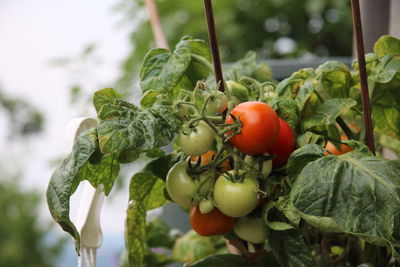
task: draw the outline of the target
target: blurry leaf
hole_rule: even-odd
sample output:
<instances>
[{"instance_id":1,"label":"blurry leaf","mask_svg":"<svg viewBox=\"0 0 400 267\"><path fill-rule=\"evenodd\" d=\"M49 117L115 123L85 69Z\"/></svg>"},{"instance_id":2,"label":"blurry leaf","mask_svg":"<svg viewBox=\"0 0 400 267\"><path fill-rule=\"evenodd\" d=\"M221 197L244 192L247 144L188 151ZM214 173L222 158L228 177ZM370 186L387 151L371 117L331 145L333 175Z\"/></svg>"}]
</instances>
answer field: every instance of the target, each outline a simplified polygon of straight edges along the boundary
<instances>
[{"instance_id":1,"label":"blurry leaf","mask_svg":"<svg viewBox=\"0 0 400 267\"><path fill-rule=\"evenodd\" d=\"M150 158L156 158L161 157L165 155L165 153L162 149L158 148L154 148L152 149L151 149L146 152L146 156Z\"/></svg>"},{"instance_id":2,"label":"blurry leaf","mask_svg":"<svg viewBox=\"0 0 400 267\"><path fill-rule=\"evenodd\" d=\"M316 126L331 125L335 123L336 118L345 113L349 111L352 107L356 105L356 101L352 99L348 98L341 99L337 98L335 99L331 99L319 105L316 110L315 114L302 120L301 125L303 129L309 129Z\"/></svg>"},{"instance_id":3,"label":"blurry leaf","mask_svg":"<svg viewBox=\"0 0 400 267\"><path fill-rule=\"evenodd\" d=\"M323 90L325 90L331 98L347 98L349 95L349 91L351 79L350 71L346 65L340 62L333 61L329 61L317 67L316 72L318 79L321 83Z\"/></svg>"},{"instance_id":4,"label":"blurry leaf","mask_svg":"<svg viewBox=\"0 0 400 267\"><path fill-rule=\"evenodd\" d=\"M239 79L239 83L245 86L248 90L249 95L248 100L255 101L257 101L260 97L260 93L262 89L262 85L257 80L247 77L243 77Z\"/></svg>"},{"instance_id":5,"label":"blurry leaf","mask_svg":"<svg viewBox=\"0 0 400 267\"><path fill-rule=\"evenodd\" d=\"M227 79L235 80L235 78L248 77L255 79L262 82L272 79L272 74L269 68L265 63L261 63L257 57L256 53L252 51L248 51L243 58L235 62L229 69L226 74Z\"/></svg>"},{"instance_id":6,"label":"blurry leaf","mask_svg":"<svg viewBox=\"0 0 400 267\"><path fill-rule=\"evenodd\" d=\"M400 40L394 37L385 35L387 36L385 36L380 37L380 38L375 44L373 49L375 54L379 57L382 57L389 54L400 54Z\"/></svg>"},{"instance_id":7,"label":"blurry leaf","mask_svg":"<svg viewBox=\"0 0 400 267\"><path fill-rule=\"evenodd\" d=\"M120 94L115 90L111 88L106 88L95 92L94 96L93 97L93 103L97 113L99 113L104 104L114 104L115 100L118 99L122 99L122 95Z\"/></svg>"},{"instance_id":8,"label":"blurry leaf","mask_svg":"<svg viewBox=\"0 0 400 267\"><path fill-rule=\"evenodd\" d=\"M176 119L167 107L159 105L143 110L133 105L123 101L119 100L114 104L108 104L103 106L98 116L100 121L98 129L100 148L103 153L107 153L132 149L139 151L143 151L157 147L167 145L172 139L177 127L177 123Z\"/></svg>"},{"instance_id":9,"label":"blurry leaf","mask_svg":"<svg viewBox=\"0 0 400 267\"><path fill-rule=\"evenodd\" d=\"M342 232L352 234L376 245L399 245L398 235L400 208L400 161L392 161L376 157L370 157L353 152L338 156L327 156L308 163L299 173L290 194L290 198L293 204L301 213L302 218L315 227L327 232Z\"/></svg>"},{"instance_id":10,"label":"blurry leaf","mask_svg":"<svg viewBox=\"0 0 400 267\"><path fill-rule=\"evenodd\" d=\"M216 253L217 249L222 246L226 246L224 237L218 235L216 236L207 237L199 235L193 230L189 230L186 234L176 240L173 249L173 258L178 261L188 263L192 263L205 257Z\"/></svg>"},{"instance_id":11,"label":"blurry leaf","mask_svg":"<svg viewBox=\"0 0 400 267\"><path fill-rule=\"evenodd\" d=\"M312 256L310 249L306 245L303 240L301 233L297 230L290 230L286 231L272 231L269 239L269 243L276 258L282 267L304 267L317 266Z\"/></svg>"},{"instance_id":12,"label":"blurry leaf","mask_svg":"<svg viewBox=\"0 0 400 267\"><path fill-rule=\"evenodd\" d=\"M118 160L120 163L129 163L134 161L139 158L140 152L133 149L129 149L131 150L126 150L120 151L119 155Z\"/></svg>"},{"instance_id":13,"label":"blurry leaf","mask_svg":"<svg viewBox=\"0 0 400 267\"><path fill-rule=\"evenodd\" d=\"M212 255L204 258L194 263L189 265L189 267L219 267L223 266L236 267L240 267L253 266L248 263L248 261L243 256L231 254L223 254L219 255Z\"/></svg>"},{"instance_id":14,"label":"blurry leaf","mask_svg":"<svg viewBox=\"0 0 400 267\"><path fill-rule=\"evenodd\" d=\"M393 138L387 135L380 135L379 137L379 141L381 144L381 145L390 149L397 153L399 156L400 152L400 140Z\"/></svg>"},{"instance_id":15,"label":"blurry leaf","mask_svg":"<svg viewBox=\"0 0 400 267\"><path fill-rule=\"evenodd\" d=\"M290 97L294 99L295 99L301 87L305 82L308 78L310 78L314 77L315 73L314 69L308 68L304 68L306 69L301 69L296 72L293 73L290 77L285 79L278 84L276 88L276 92L278 93L278 96L286 97ZM308 99L304 99L300 102L302 102Z\"/></svg>"},{"instance_id":16,"label":"blurry leaf","mask_svg":"<svg viewBox=\"0 0 400 267\"><path fill-rule=\"evenodd\" d=\"M172 248L172 246L174 242L169 234L171 230L169 226L161 219L157 216L156 218L147 223L146 230L146 239L147 245L151 248L157 247L161 247Z\"/></svg>"}]
</instances>

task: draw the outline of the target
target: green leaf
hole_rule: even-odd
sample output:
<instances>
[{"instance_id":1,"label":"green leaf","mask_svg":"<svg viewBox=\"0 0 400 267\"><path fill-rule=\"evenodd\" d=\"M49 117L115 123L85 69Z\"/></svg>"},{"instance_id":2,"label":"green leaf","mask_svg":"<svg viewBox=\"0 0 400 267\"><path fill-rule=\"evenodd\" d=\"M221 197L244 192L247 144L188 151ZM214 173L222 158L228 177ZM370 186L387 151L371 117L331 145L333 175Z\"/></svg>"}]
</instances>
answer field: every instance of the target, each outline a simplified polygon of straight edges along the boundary
<instances>
[{"instance_id":1,"label":"green leaf","mask_svg":"<svg viewBox=\"0 0 400 267\"><path fill-rule=\"evenodd\" d=\"M129 198L130 202L127 213L126 245L128 252L129 266L137 267L144 266L144 260L146 252L145 239L146 241L146 211L162 206L168 202L165 198L163 193L166 184L156 176L145 172L141 172L136 174L131 178L129 194Z\"/></svg>"},{"instance_id":2,"label":"green leaf","mask_svg":"<svg viewBox=\"0 0 400 267\"><path fill-rule=\"evenodd\" d=\"M302 236L298 230L290 230L286 231L272 231L269 239L269 243L275 256L279 263L283 267L304 267L317 266L313 258L309 249L304 242Z\"/></svg>"},{"instance_id":3,"label":"green leaf","mask_svg":"<svg viewBox=\"0 0 400 267\"><path fill-rule=\"evenodd\" d=\"M72 153L62 161L61 165L53 172L47 189L46 196L49 209L52 216L57 223L61 226L63 230L69 233L75 240L75 244L77 252L79 251L80 237L76 228L69 218L70 206L70 197L75 191L78 185L81 180L78 174L79 170L87 163L92 155L98 148L96 129L92 129L85 132L78 137L74 145Z\"/></svg>"},{"instance_id":4,"label":"green leaf","mask_svg":"<svg viewBox=\"0 0 400 267\"><path fill-rule=\"evenodd\" d=\"M320 141L324 139L325 138L321 135L313 133L309 131L306 131L305 133L297 137L296 140L297 147L301 147L305 146L309 144L316 144Z\"/></svg>"},{"instance_id":5,"label":"green leaf","mask_svg":"<svg viewBox=\"0 0 400 267\"><path fill-rule=\"evenodd\" d=\"M347 66L343 63L334 61L329 61L319 66L316 70L317 78L320 82L324 91L327 92L330 98L346 98L349 96L349 92L351 80L351 75L350 71Z\"/></svg>"},{"instance_id":6,"label":"green leaf","mask_svg":"<svg viewBox=\"0 0 400 267\"><path fill-rule=\"evenodd\" d=\"M140 100L140 105L145 108L148 108L152 106L157 100L159 96L165 96L161 91L153 90L149 90L145 92Z\"/></svg>"},{"instance_id":7,"label":"green leaf","mask_svg":"<svg viewBox=\"0 0 400 267\"><path fill-rule=\"evenodd\" d=\"M121 94L120 94L115 90L111 88L106 88L95 92L95 94L93 96L93 103L97 113L99 113L103 105L108 104L113 104L117 99L121 99L123 98Z\"/></svg>"},{"instance_id":8,"label":"green leaf","mask_svg":"<svg viewBox=\"0 0 400 267\"><path fill-rule=\"evenodd\" d=\"M360 237L369 242L379 245L400 244L395 237L399 231L400 198L400 160L392 161L376 157L369 157L354 152L338 156L326 156L311 162L300 171L289 195L293 204L299 211L303 219L312 225L324 231L349 233Z\"/></svg>"},{"instance_id":9,"label":"green leaf","mask_svg":"<svg viewBox=\"0 0 400 267\"><path fill-rule=\"evenodd\" d=\"M95 188L101 184L104 186L104 191L105 195L109 194L114 184L115 180L118 176L120 168L120 165L118 159L118 153L111 154L105 155L99 160L101 161L94 164L88 162L80 168L76 176L80 181L84 180L88 180Z\"/></svg>"},{"instance_id":10,"label":"green leaf","mask_svg":"<svg viewBox=\"0 0 400 267\"><path fill-rule=\"evenodd\" d=\"M155 217L148 222L146 226L146 242L148 246L152 248L157 247L173 248L172 247L174 241L173 237L170 234L171 229L170 228L161 218L157 217Z\"/></svg>"},{"instance_id":11,"label":"green leaf","mask_svg":"<svg viewBox=\"0 0 400 267\"><path fill-rule=\"evenodd\" d=\"M152 149L151 149L146 152L146 156L150 158L156 158L161 157L165 155L165 153L162 149L158 148L154 148Z\"/></svg>"},{"instance_id":12,"label":"green leaf","mask_svg":"<svg viewBox=\"0 0 400 267\"><path fill-rule=\"evenodd\" d=\"M175 50L172 53L165 49L153 49L147 54L142 65L140 73L141 87L143 93L145 94L141 101L142 106L148 107L154 104L156 96L161 93L176 97L181 89L191 90L195 84L199 79L205 79L209 74L211 67L211 55L207 43L201 40L184 37L176 46ZM152 92L146 94L149 90Z\"/></svg>"},{"instance_id":13,"label":"green leaf","mask_svg":"<svg viewBox=\"0 0 400 267\"><path fill-rule=\"evenodd\" d=\"M284 97L276 97L271 103L271 105L277 113L279 117L283 119L286 122L293 128L291 129L296 129L298 124L299 118L299 111L296 103L293 99Z\"/></svg>"},{"instance_id":14,"label":"green leaf","mask_svg":"<svg viewBox=\"0 0 400 267\"><path fill-rule=\"evenodd\" d=\"M269 217L270 211L272 214L272 211L275 207L275 203L274 201L270 201L264 206L262 216L267 226L272 230L279 231L283 231L291 229L295 229L293 228L295 227L286 222L280 221L270 221Z\"/></svg>"},{"instance_id":15,"label":"green leaf","mask_svg":"<svg viewBox=\"0 0 400 267\"><path fill-rule=\"evenodd\" d=\"M222 236L218 235L209 237L202 236L198 234L192 229L185 234L181 237L177 239L174 245L172 253L174 259L178 261L188 263L192 263L205 257L213 254L220 253L226 253L226 244L225 240ZM224 248L222 252L218 250L221 248Z\"/></svg>"},{"instance_id":16,"label":"green leaf","mask_svg":"<svg viewBox=\"0 0 400 267\"><path fill-rule=\"evenodd\" d=\"M400 54L400 40L394 37L385 35L387 36L382 36L375 44L373 49L375 54L379 57L382 57L389 54Z\"/></svg>"},{"instance_id":17,"label":"green leaf","mask_svg":"<svg viewBox=\"0 0 400 267\"><path fill-rule=\"evenodd\" d=\"M393 138L387 135L380 135L379 138L379 142L381 145L390 149L397 153L399 156L400 152L400 140Z\"/></svg>"},{"instance_id":18,"label":"green leaf","mask_svg":"<svg viewBox=\"0 0 400 267\"><path fill-rule=\"evenodd\" d=\"M187 45L189 46L191 54L191 61L185 74L190 78L194 86L198 80L203 80L207 78L212 68L211 62L212 58L208 43L204 41L199 39L186 39Z\"/></svg>"},{"instance_id":19,"label":"green leaf","mask_svg":"<svg viewBox=\"0 0 400 267\"><path fill-rule=\"evenodd\" d=\"M187 157L182 153L177 154L175 153L171 153L153 160L146 165L143 170L144 172L151 173L151 174L156 176L165 181L168 172L171 167L176 163L185 159Z\"/></svg>"},{"instance_id":20,"label":"green leaf","mask_svg":"<svg viewBox=\"0 0 400 267\"><path fill-rule=\"evenodd\" d=\"M309 68L305 68L293 73L290 77L283 80L277 85L276 90L279 96L285 97L289 97L295 99L298 93L300 88L304 83L306 80L315 76L315 72L313 69Z\"/></svg>"},{"instance_id":21,"label":"green leaf","mask_svg":"<svg viewBox=\"0 0 400 267\"><path fill-rule=\"evenodd\" d=\"M303 129L309 129L313 127L326 125L330 125L334 124L337 117L347 112L358 103L354 100L349 98L337 98L335 99L331 99L319 105L318 106L315 114L302 120L301 125Z\"/></svg>"},{"instance_id":22,"label":"green leaf","mask_svg":"<svg viewBox=\"0 0 400 267\"><path fill-rule=\"evenodd\" d=\"M142 151L166 145L172 140L177 127L177 121L168 107L157 105L145 110L139 108L126 102L120 100L113 104L104 105L99 114L100 123L98 129L100 148L103 153L108 153L133 149L137 151Z\"/></svg>"},{"instance_id":23,"label":"green leaf","mask_svg":"<svg viewBox=\"0 0 400 267\"><path fill-rule=\"evenodd\" d=\"M245 56L230 67L225 76L226 76L228 80L236 80L246 76L257 80L260 82L264 82L272 79L272 74L267 64L259 62L257 55L254 51L248 51Z\"/></svg>"},{"instance_id":24,"label":"green leaf","mask_svg":"<svg viewBox=\"0 0 400 267\"><path fill-rule=\"evenodd\" d=\"M312 78L305 80L298 90L297 94L295 98L295 101L297 105L299 110L302 111L305 106L307 102L314 92L317 86L319 86L319 82L313 78Z\"/></svg>"},{"instance_id":25,"label":"green leaf","mask_svg":"<svg viewBox=\"0 0 400 267\"><path fill-rule=\"evenodd\" d=\"M400 89L400 55L389 55L380 59L380 63L373 69L373 73L370 77L369 82L369 86L372 93L371 98L372 110L372 114L375 125L375 130L380 133L385 134L394 138L400 140Z\"/></svg>"},{"instance_id":26,"label":"green leaf","mask_svg":"<svg viewBox=\"0 0 400 267\"><path fill-rule=\"evenodd\" d=\"M296 179L298 175L307 164L320 158L324 156L324 150L321 146L314 144L310 144L312 145L307 145L298 149L293 152L289 158L288 162L286 166L286 170L288 174L289 178Z\"/></svg>"},{"instance_id":27,"label":"green leaf","mask_svg":"<svg viewBox=\"0 0 400 267\"><path fill-rule=\"evenodd\" d=\"M224 266L235 267L242 267L251 266L246 259L242 256L231 254L223 254L219 255L212 255L198 261L194 263L189 265L189 267L220 267Z\"/></svg>"},{"instance_id":28,"label":"green leaf","mask_svg":"<svg viewBox=\"0 0 400 267\"><path fill-rule=\"evenodd\" d=\"M164 197L165 183L164 181L169 169L180 157L175 154L169 154L149 162L141 172L137 173L131 178L129 190L129 199L130 201L127 212L127 223L125 240L128 253L129 262L129 266L144 266L145 257L148 253L145 240L152 235L146 236L146 215L147 211L164 205L169 201Z\"/></svg>"}]
</instances>

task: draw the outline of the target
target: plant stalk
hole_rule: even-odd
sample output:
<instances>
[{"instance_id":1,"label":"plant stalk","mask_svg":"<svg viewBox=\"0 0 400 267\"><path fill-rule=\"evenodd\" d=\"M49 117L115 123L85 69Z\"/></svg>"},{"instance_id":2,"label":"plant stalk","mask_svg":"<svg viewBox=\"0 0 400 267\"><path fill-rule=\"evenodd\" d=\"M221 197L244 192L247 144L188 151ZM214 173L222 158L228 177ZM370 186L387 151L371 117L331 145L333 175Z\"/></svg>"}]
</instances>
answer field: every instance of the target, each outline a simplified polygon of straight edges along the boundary
<instances>
[{"instance_id":1,"label":"plant stalk","mask_svg":"<svg viewBox=\"0 0 400 267\"><path fill-rule=\"evenodd\" d=\"M168 43L165 36L163 29L160 22L159 16L156 5L154 1L155 0L145 0L144 2L150 18L150 21L153 33L156 43L157 47L162 48L169 49Z\"/></svg>"},{"instance_id":2,"label":"plant stalk","mask_svg":"<svg viewBox=\"0 0 400 267\"><path fill-rule=\"evenodd\" d=\"M208 30L209 41L213 59L214 69L215 74L216 78L216 84L220 83L220 85L219 90L223 92L225 91L225 86L223 76L222 69L219 52L215 25L212 5L211 0L204 0L204 5L207 24Z\"/></svg>"},{"instance_id":3,"label":"plant stalk","mask_svg":"<svg viewBox=\"0 0 400 267\"><path fill-rule=\"evenodd\" d=\"M361 86L362 105L363 111L363 115L366 133L366 143L370 150L375 156L375 149L373 129L371 114L371 108L369 98L369 94L367 78L366 70L365 55L363 39L362 33L362 29L359 0L351 0L352 11L353 21L353 27L356 39L357 55Z\"/></svg>"}]
</instances>

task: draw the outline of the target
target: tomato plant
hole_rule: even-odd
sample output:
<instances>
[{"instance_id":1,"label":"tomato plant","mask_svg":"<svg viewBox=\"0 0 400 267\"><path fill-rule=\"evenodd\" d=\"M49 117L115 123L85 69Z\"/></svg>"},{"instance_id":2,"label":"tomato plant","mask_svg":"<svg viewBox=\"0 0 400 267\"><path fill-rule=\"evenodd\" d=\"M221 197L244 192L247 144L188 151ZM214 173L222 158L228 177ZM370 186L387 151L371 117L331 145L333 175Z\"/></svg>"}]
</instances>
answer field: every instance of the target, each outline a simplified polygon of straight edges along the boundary
<instances>
[{"instance_id":1,"label":"tomato plant","mask_svg":"<svg viewBox=\"0 0 400 267\"><path fill-rule=\"evenodd\" d=\"M261 154L267 152L277 141L279 133L279 123L278 118L274 110L268 105L261 102L251 101L249 102L245 102L238 105L232 110L226 120L227 125L234 122L232 116L241 121L241 128L239 133L233 135L230 139L231 144L240 150L248 154Z\"/></svg>"},{"instance_id":2,"label":"tomato plant","mask_svg":"<svg viewBox=\"0 0 400 267\"><path fill-rule=\"evenodd\" d=\"M268 150L270 151L268 151L271 155L275 155L276 157L272 159L273 167L278 167L284 164L288 161L290 154L294 151L295 145L295 136L293 131L289 125L285 121L280 118L279 117L280 131L279 136L277 141L273 147Z\"/></svg>"},{"instance_id":3,"label":"tomato plant","mask_svg":"<svg viewBox=\"0 0 400 267\"><path fill-rule=\"evenodd\" d=\"M234 181L230 180L228 174L223 174L216 182L214 188L214 199L219 210L226 215L232 217L241 217L246 215L250 213L257 206L258 200L258 184L257 180L253 177L248 175L244 177L242 181ZM227 173L230 175L235 175L235 171L231 171Z\"/></svg>"},{"instance_id":4,"label":"tomato plant","mask_svg":"<svg viewBox=\"0 0 400 267\"><path fill-rule=\"evenodd\" d=\"M47 191L47 199L50 211L57 223L75 239L77 251L80 251L80 234L70 219L70 198L81 181L86 180L106 195L110 193L120 172L120 165L137 161L145 162L144 168L131 176L129 187L126 238L128 261L131 266L161 266L179 259L189 260L192 267L211 266L216 262L222 266L245 266L250 261L259 266L343 266L359 266L368 262L377 266L394 266L400 263L400 237L397 233L400 228L400 161L375 156L362 142L365 134L363 125L351 126L363 120L361 109L360 80L357 62L350 68L340 62L327 62L318 67L298 70L282 81L259 79L259 70L266 66L258 61L255 53L250 53L227 68L223 76L227 79L225 92L215 92L215 75L210 71L211 55L206 42L185 36L173 51L162 49L151 50L144 60L140 75L141 100L138 106L125 101L122 95L109 87L94 93L93 102L98 116L98 126L83 133L76 139L72 153L63 160L53 173ZM374 53L366 56L375 131L380 147L386 147L400 153L400 88L400 40L386 35L375 44ZM202 235L227 235L205 239L192 231L180 238L170 239L165 226L155 229L153 223L146 224L146 212L166 204L170 201L184 208L189 209L192 228ZM166 246L173 251L174 259L151 248ZM227 255L226 242L240 250L241 255ZM338 147L341 133L345 133L350 139ZM351 145L352 153L336 156L349 151ZM160 232L161 238L153 237Z\"/></svg>"},{"instance_id":5,"label":"tomato plant","mask_svg":"<svg viewBox=\"0 0 400 267\"><path fill-rule=\"evenodd\" d=\"M202 214L199 207L195 206L190 209L189 217L192 227L197 233L204 236L219 235L227 234L233 229L235 220L231 217L227 216L221 212L220 212L218 208L214 208L213 210L206 214Z\"/></svg>"}]
</instances>

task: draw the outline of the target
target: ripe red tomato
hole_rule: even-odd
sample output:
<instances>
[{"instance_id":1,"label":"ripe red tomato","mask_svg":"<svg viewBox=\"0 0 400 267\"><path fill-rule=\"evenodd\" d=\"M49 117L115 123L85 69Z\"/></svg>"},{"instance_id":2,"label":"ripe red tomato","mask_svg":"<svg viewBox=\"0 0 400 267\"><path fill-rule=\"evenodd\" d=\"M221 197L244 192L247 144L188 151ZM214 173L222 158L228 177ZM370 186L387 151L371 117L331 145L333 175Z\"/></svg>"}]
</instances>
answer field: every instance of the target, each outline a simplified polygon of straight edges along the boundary
<instances>
[{"instance_id":1,"label":"ripe red tomato","mask_svg":"<svg viewBox=\"0 0 400 267\"><path fill-rule=\"evenodd\" d=\"M195 206L190 209L190 222L192 226L193 230L194 230L199 234L205 236L217 235L221 234L221 235L229 233L233 229L234 225L235 219L226 215L219 211L219 209L215 208L210 212L206 214L202 214L198 206Z\"/></svg>"},{"instance_id":2,"label":"ripe red tomato","mask_svg":"<svg viewBox=\"0 0 400 267\"><path fill-rule=\"evenodd\" d=\"M255 101L248 101L250 102L245 102L238 105L231 111L231 114L241 121L242 125L241 132L233 136L230 140L231 144L243 152L250 154L262 154L268 151L277 141L279 134L279 122L278 117L273 109L268 105L264 103ZM229 115L226 120L226 124L233 124L233 118Z\"/></svg>"},{"instance_id":3,"label":"ripe red tomato","mask_svg":"<svg viewBox=\"0 0 400 267\"><path fill-rule=\"evenodd\" d=\"M326 146L326 150L329 151L325 153L325 155L330 155L328 152L329 152L335 155L339 155L344 154L352 150L352 149L350 146L343 144L340 145L340 149L336 148L336 146L331 142L327 142ZM341 135L341 140L348 140L347 136L343 135Z\"/></svg>"},{"instance_id":4,"label":"ripe red tomato","mask_svg":"<svg viewBox=\"0 0 400 267\"><path fill-rule=\"evenodd\" d=\"M272 159L273 167L277 167L281 166L287 162L290 155L293 151L295 147L295 136L293 131L289 125L283 120L279 117L280 131L279 137L278 139L274 146L267 152L272 155L275 153L276 157Z\"/></svg>"}]
</instances>

